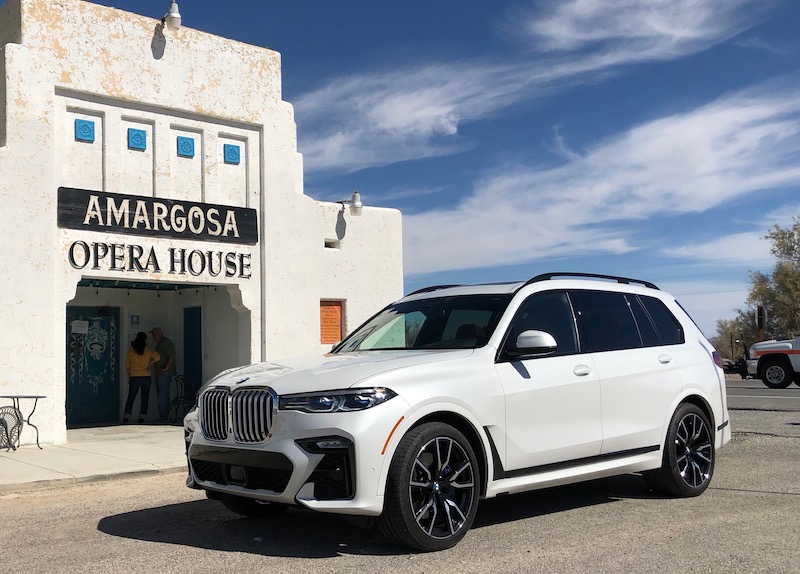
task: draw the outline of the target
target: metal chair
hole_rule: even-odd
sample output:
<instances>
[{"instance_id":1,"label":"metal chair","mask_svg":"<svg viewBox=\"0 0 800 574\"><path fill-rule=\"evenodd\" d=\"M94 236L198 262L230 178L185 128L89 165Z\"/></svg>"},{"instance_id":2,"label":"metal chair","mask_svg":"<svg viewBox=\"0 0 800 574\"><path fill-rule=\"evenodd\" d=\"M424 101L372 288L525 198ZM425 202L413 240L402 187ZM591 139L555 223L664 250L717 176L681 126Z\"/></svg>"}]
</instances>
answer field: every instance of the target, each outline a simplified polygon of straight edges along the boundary
<instances>
[{"instance_id":1,"label":"metal chair","mask_svg":"<svg viewBox=\"0 0 800 574\"><path fill-rule=\"evenodd\" d=\"M194 399L185 396L185 392L184 375L176 375L174 378L176 389L176 396L171 400L168 420L171 422L180 421L194 404Z\"/></svg>"},{"instance_id":2,"label":"metal chair","mask_svg":"<svg viewBox=\"0 0 800 574\"><path fill-rule=\"evenodd\" d=\"M5 448L8 450L16 450L20 439L20 435L23 421L21 414L15 407L4 406L0 408L0 448Z\"/></svg>"}]
</instances>

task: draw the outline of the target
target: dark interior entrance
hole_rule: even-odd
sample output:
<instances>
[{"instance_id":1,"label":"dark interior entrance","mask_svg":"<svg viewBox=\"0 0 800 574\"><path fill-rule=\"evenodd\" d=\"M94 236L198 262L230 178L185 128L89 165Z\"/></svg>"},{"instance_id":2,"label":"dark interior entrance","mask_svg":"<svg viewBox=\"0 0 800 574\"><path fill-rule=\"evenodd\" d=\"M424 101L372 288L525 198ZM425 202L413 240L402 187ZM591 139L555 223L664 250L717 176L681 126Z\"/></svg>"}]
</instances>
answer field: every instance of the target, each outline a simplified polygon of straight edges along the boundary
<instances>
[{"instance_id":1,"label":"dark interior entrance","mask_svg":"<svg viewBox=\"0 0 800 574\"><path fill-rule=\"evenodd\" d=\"M119 366L117 362L119 355L119 325L120 309L116 307L85 307L67 306L66 339L67 343L66 358L66 420L68 428L100 423L116 423L119 418Z\"/></svg>"},{"instance_id":2,"label":"dark interior entrance","mask_svg":"<svg viewBox=\"0 0 800 574\"><path fill-rule=\"evenodd\" d=\"M193 401L202 382L202 322L201 307L186 307L184 311L184 347L183 351L184 361L184 398Z\"/></svg>"}]
</instances>

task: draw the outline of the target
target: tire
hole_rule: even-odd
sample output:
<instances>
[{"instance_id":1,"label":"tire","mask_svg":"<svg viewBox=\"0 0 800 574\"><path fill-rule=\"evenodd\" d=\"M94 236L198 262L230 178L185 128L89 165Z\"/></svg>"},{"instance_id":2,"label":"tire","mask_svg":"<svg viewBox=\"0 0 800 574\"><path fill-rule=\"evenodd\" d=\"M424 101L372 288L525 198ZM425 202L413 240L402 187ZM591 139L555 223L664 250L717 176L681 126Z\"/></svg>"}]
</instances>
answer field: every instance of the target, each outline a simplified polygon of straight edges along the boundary
<instances>
[{"instance_id":1,"label":"tire","mask_svg":"<svg viewBox=\"0 0 800 574\"><path fill-rule=\"evenodd\" d=\"M761 378L763 382L768 388L781 389L787 388L792 383L793 373L787 361L782 359L770 359L764 363L761 373Z\"/></svg>"},{"instance_id":2,"label":"tire","mask_svg":"<svg viewBox=\"0 0 800 574\"><path fill-rule=\"evenodd\" d=\"M390 466L386 487L384 508L378 523L385 536L398 544L420 551L437 551L453 547L461 540L473 523L477 510L480 488L480 472L475 454L468 440L456 429L443 423L433 422L414 428L402 438Z\"/></svg>"},{"instance_id":3,"label":"tire","mask_svg":"<svg viewBox=\"0 0 800 574\"><path fill-rule=\"evenodd\" d=\"M220 499L224 506L233 512L243 516L254 518L261 518L275 515L284 512L289 506L281 503L268 502L227 494L223 494Z\"/></svg>"},{"instance_id":4,"label":"tire","mask_svg":"<svg viewBox=\"0 0 800 574\"><path fill-rule=\"evenodd\" d=\"M666 438L661 468L644 474L649 485L655 491L679 497L691 497L700 495L704 492L712 479L715 463L714 430L704 412L693 404L683 403L676 410L670 422Z\"/></svg>"}]
</instances>

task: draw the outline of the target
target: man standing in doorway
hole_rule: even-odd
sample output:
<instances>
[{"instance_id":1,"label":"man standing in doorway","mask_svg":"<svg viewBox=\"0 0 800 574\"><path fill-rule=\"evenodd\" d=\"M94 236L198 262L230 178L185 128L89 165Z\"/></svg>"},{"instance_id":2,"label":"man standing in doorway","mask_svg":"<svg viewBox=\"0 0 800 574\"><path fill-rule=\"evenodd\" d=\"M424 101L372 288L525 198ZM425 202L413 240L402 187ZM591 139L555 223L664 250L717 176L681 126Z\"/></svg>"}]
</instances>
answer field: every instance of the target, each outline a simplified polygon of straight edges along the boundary
<instances>
[{"instance_id":1,"label":"man standing in doorway","mask_svg":"<svg viewBox=\"0 0 800 574\"><path fill-rule=\"evenodd\" d=\"M154 327L150 332L155 343L155 350L160 356L160 360L155 364L157 387L159 417L158 422L163 423L168 423L170 396L170 388L173 376L176 374L176 356L174 344L170 339L164 336L163 331L160 327Z\"/></svg>"}]
</instances>

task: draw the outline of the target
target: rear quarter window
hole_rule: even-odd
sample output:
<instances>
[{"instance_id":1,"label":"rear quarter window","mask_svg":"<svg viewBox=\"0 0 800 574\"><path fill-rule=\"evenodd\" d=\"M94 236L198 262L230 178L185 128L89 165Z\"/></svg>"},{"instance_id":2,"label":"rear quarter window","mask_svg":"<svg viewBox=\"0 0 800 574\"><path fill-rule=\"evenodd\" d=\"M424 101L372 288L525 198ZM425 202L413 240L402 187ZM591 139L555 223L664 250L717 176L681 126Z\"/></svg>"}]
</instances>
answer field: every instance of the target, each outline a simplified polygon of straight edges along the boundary
<instances>
[{"instance_id":1,"label":"rear quarter window","mask_svg":"<svg viewBox=\"0 0 800 574\"><path fill-rule=\"evenodd\" d=\"M662 344L667 345L681 344L685 342L685 336L683 328L677 318L673 315L662 301L654 297L640 296L640 300L645 308L655 327Z\"/></svg>"}]
</instances>

